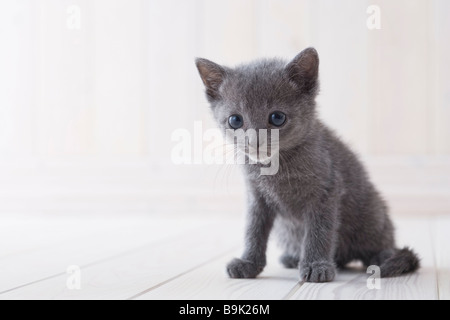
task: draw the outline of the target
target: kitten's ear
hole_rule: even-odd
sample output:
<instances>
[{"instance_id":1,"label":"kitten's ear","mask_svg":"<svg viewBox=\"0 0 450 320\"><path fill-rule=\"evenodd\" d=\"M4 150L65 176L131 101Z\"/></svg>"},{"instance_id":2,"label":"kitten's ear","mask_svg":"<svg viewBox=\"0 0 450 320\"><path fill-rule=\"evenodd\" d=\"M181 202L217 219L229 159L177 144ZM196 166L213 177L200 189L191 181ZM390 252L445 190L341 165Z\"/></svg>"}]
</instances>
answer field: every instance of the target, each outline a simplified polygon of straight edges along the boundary
<instances>
[{"instance_id":1,"label":"kitten's ear","mask_svg":"<svg viewBox=\"0 0 450 320\"><path fill-rule=\"evenodd\" d=\"M206 93L209 101L214 101L220 99L219 89L225 78L226 74L226 70L221 66L213 62L206 59L198 58L196 61L196 65L197 67L203 82L206 88Z\"/></svg>"},{"instance_id":2,"label":"kitten's ear","mask_svg":"<svg viewBox=\"0 0 450 320\"><path fill-rule=\"evenodd\" d=\"M288 64L287 69L289 76L290 80L303 92L311 94L316 94L319 86L318 80L319 72L319 57L317 51L313 48L307 48L294 58L294 60Z\"/></svg>"}]
</instances>

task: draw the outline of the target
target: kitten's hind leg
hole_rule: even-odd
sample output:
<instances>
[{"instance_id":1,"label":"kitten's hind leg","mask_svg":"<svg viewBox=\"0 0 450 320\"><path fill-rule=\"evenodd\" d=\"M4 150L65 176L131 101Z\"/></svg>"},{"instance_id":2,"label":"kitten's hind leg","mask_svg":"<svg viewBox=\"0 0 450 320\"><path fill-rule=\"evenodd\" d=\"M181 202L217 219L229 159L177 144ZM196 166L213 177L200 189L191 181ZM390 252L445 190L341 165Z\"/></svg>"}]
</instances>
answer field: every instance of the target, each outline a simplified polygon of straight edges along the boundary
<instances>
[{"instance_id":1,"label":"kitten's hind leg","mask_svg":"<svg viewBox=\"0 0 450 320\"><path fill-rule=\"evenodd\" d=\"M285 268L292 269L297 269L299 266L299 258L297 257L295 257L287 253L284 253L280 258L280 262L282 263Z\"/></svg>"}]
</instances>

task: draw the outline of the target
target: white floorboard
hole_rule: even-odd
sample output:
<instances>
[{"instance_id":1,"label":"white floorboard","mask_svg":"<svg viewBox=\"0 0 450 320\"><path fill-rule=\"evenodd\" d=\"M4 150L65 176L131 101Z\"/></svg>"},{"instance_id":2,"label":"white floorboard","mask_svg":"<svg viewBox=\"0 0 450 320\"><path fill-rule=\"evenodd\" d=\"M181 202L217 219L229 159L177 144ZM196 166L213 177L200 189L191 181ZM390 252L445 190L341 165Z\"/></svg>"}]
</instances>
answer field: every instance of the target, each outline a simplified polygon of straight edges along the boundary
<instances>
[{"instance_id":1,"label":"white floorboard","mask_svg":"<svg viewBox=\"0 0 450 320\"><path fill-rule=\"evenodd\" d=\"M435 257L438 268L439 299L444 300L450 300L450 217L441 217L436 221L435 228L435 239L434 237L436 250L435 251Z\"/></svg>"},{"instance_id":2,"label":"white floorboard","mask_svg":"<svg viewBox=\"0 0 450 320\"><path fill-rule=\"evenodd\" d=\"M138 249L146 245L158 242L164 243L168 238L179 235L192 229L208 225L208 223L199 221L191 222L187 220L172 223L168 220L141 218L118 219L114 218L90 219L57 220L49 219L36 223L34 229L30 228L22 229L21 224L4 231L0 236L0 243L8 249L8 253L0 256L0 293L5 291L60 274L64 276L68 267L72 265L76 265L81 267Z\"/></svg>"},{"instance_id":3,"label":"white floorboard","mask_svg":"<svg viewBox=\"0 0 450 320\"><path fill-rule=\"evenodd\" d=\"M81 269L81 278L82 286L81 290L69 290L66 285L68 275L62 274L50 279L19 288L0 295L0 299L128 299L145 291L161 284L207 262L215 257L219 257L237 247L238 239L234 237L228 237L230 227L225 223L212 223L206 224L200 223L201 226L193 229L185 225L183 228L179 227L179 235L172 238L156 241L147 245L142 245L138 242L134 243L137 249L126 252L119 256L111 258L102 262L94 263ZM172 224L167 223L164 225L160 225L158 234L166 234L165 230L173 228Z\"/></svg>"},{"instance_id":4,"label":"white floorboard","mask_svg":"<svg viewBox=\"0 0 450 320\"><path fill-rule=\"evenodd\" d=\"M298 283L298 270L285 270L278 261L280 252L271 244L268 256L268 266L261 276L253 280L233 280L228 278L225 272L226 263L241 252L243 245L243 220L196 218L182 217L171 219L140 216L122 217L107 217L62 219L49 217L35 218L2 218L0 227L0 300L11 299L150 299L225 300L332 299L344 300L348 299L375 300L392 299L450 299L450 257L448 249L450 242L450 218L430 218L402 219L397 221L399 246L412 246L422 258L423 268L417 274L391 279L382 279L381 290L368 290L367 284L368 275L362 269L341 271L334 282L325 284ZM69 265L81 266L81 290L69 290L65 284L69 276L65 271Z\"/></svg>"}]
</instances>

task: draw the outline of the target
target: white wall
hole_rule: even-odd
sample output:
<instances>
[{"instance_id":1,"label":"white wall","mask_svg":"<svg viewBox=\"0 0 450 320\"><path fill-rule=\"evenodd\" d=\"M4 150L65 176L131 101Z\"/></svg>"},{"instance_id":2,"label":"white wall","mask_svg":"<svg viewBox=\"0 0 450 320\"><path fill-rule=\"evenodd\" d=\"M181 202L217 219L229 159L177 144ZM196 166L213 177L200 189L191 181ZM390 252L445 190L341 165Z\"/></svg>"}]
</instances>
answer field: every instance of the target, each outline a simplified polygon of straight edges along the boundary
<instances>
[{"instance_id":1,"label":"white wall","mask_svg":"<svg viewBox=\"0 0 450 320\"><path fill-rule=\"evenodd\" d=\"M241 182L237 168L201 167L174 167L170 160L171 133L180 126L192 130L194 120L203 120L205 128L212 125L201 84L193 63L194 57L200 56L231 65L263 56L293 57L306 46L316 46L321 56L322 91L319 100L322 117L334 128L367 160L376 180L392 203L395 211L450 212L450 105L450 24L447 14L450 10L450 2L446 0L187 0L5 0L0 2L0 193L1 212L35 210L44 212L115 210L158 212L182 210L221 211L231 197L243 203ZM367 30L367 7L374 4L381 7L381 30Z\"/></svg>"}]
</instances>

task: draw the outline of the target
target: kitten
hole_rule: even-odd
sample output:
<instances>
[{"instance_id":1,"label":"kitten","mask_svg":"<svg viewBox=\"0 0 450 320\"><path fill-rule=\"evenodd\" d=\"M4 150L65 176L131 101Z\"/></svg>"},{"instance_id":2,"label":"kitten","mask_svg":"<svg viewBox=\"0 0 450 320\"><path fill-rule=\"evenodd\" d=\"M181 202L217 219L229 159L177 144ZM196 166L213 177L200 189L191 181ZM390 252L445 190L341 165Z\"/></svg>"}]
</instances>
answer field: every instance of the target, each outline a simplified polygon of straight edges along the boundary
<instances>
[{"instance_id":1,"label":"kitten","mask_svg":"<svg viewBox=\"0 0 450 320\"><path fill-rule=\"evenodd\" d=\"M355 154L328 128L317 118L315 101L319 88L319 58L315 49L309 48L302 52L290 63L275 59L259 61L232 69L221 66L205 59L197 59L196 64L206 89L206 94L219 127L223 129L279 129L279 171L276 175L262 176L259 169L265 164L245 165L244 169L248 192L248 222L245 252L241 259L235 259L228 264L227 269L230 278L255 278L265 268L267 243L272 229L277 230L284 252L281 261L286 268L299 268L301 280L309 282L328 282L334 280L337 267L343 267L351 261L360 260L366 265L379 265L382 277L393 277L416 271L419 267L419 259L411 249L396 249L393 226L388 214L387 206L371 182L365 170Z\"/></svg>"}]
</instances>

